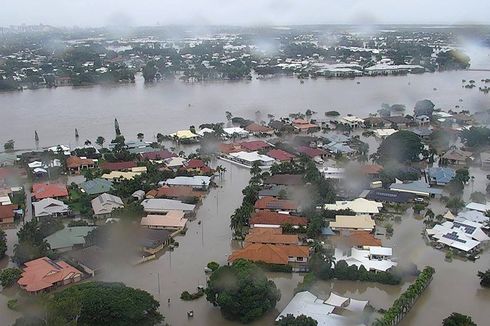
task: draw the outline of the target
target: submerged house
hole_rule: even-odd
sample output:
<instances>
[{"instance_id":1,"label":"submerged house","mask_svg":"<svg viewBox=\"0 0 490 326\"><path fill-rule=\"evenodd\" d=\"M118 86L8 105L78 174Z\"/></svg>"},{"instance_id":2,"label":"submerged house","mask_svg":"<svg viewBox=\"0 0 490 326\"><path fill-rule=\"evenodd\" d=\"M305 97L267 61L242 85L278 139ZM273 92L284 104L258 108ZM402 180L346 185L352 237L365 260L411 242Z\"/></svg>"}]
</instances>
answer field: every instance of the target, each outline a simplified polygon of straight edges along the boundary
<instances>
[{"instance_id":1,"label":"submerged house","mask_svg":"<svg viewBox=\"0 0 490 326\"><path fill-rule=\"evenodd\" d=\"M444 186L448 184L455 176L456 174L454 170L450 168L440 167L432 167L428 169L428 172L429 184L433 185Z\"/></svg>"}]
</instances>

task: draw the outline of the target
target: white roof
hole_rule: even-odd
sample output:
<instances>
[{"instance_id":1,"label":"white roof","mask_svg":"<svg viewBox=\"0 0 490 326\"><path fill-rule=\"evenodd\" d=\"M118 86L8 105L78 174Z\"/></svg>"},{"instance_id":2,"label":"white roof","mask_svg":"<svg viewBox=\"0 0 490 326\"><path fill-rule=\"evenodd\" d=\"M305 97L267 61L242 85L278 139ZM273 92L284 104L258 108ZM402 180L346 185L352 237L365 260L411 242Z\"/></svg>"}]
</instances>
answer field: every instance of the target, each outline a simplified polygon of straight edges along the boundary
<instances>
[{"instance_id":1,"label":"white roof","mask_svg":"<svg viewBox=\"0 0 490 326\"><path fill-rule=\"evenodd\" d=\"M212 129L208 128L204 128L197 132L198 135L203 136L204 136L204 134L208 133L212 133L216 132Z\"/></svg>"},{"instance_id":2,"label":"white roof","mask_svg":"<svg viewBox=\"0 0 490 326\"><path fill-rule=\"evenodd\" d=\"M249 132L242 128L238 127L232 127L228 128L225 128L223 129L224 133L228 135L232 135L236 133L237 134L244 135L248 135L249 133Z\"/></svg>"},{"instance_id":3,"label":"white roof","mask_svg":"<svg viewBox=\"0 0 490 326\"><path fill-rule=\"evenodd\" d=\"M173 186L191 186L196 187L205 186L205 187L209 186L211 179L211 177L207 176L194 176L190 177L186 176L179 176L174 178L168 179L164 182L165 184Z\"/></svg>"},{"instance_id":4,"label":"white roof","mask_svg":"<svg viewBox=\"0 0 490 326\"><path fill-rule=\"evenodd\" d=\"M392 248L387 247L375 246L370 246L369 249L371 255L388 256L392 256Z\"/></svg>"},{"instance_id":5,"label":"white roof","mask_svg":"<svg viewBox=\"0 0 490 326\"><path fill-rule=\"evenodd\" d=\"M378 129L374 130L375 135L377 135L379 137L386 137L392 135L392 134L397 132L397 130L389 128L385 129Z\"/></svg>"},{"instance_id":6,"label":"white roof","mask_svg":"<svg viewBox=\"0 0 490 326\"><path fill-rule=\"evenodd\" d=\"M442 224L437 224L431 229L426 230L427 234L433 236L437 241L446 245L466 252L471 250L479 245L481 241L487 241L490 239L481 229L480 224L460 219L457 218L454 222L447 221Z\"/></svg>"},{"instance_id":7,"label":"white roof","mask_svg":"<svg viewBox=\"0 0 490 326\"><path fill-rule=\"evenodd\" d=\"M107 193L103 193L91 201L92 206L95 215L103 214L107 214L111 213L114 209L119 208L124 206L123 202L120 197L112 195Z\"/></svg>"},{"instance_id":8,"label":"white roof","mask_svg":"<svg viewBox=\"0 0 490 326\"><path fill-rule=\"evenodd\" d=\"M356 300L351 298L350 297L348 306L345 307L345 309L351 311L360 313L364 311L365 308L368 303L368 301Z\"/></svg>"},{"instance_id":9,"label":"white roof","mask_svg":"<svg viewBox=\"0 0 490 326\"><path fill-rule=\"evenodd\" d=\"M357 214L378 214L380 209L383 207L383 204L378 202L369 200L362 198L358 198L351 201L338 201L334 204L326 204L325 207L326 210L334 210L334 211L346 209L350 209Z\"/></svg>"},{"instance_id":10,"label":"white roof","mask_svg":"<svg viewBox=\"0 0 490 326\"><path fill-rule=\"evenodd\" d=\"M185 212L189 212L195 210L195 205L187 204L177 200L167 199L157 198L159 199L147 199L143 200L141 204L146 212L153 213L163 213L174 210L181 210Z\"/></svg>"},{"instance_id":11,"label":"white roof","mask_svg":"<svg viewBox=\"0 0 490 326\"><path fill-rule=\"evenodd\" d=\"M167 167L179 167L183 165L187 160L185 158L177 157L172 157L170 158L165 160L165 163Z\"/></svg>"},{"instance_id":12,"label":"white roof","mask_svg":"<svg viewBox=\"0 0 490 326\"><path fill-rule=\"evenodd\" d=\"M232 153L228 154L232 157L245 161L252 163L258 161L266 163L275 161L276 160L268 156L259 154L258 152L249 152L239 151L241 152Z\"/></svg>"},{"instance_id":13,"label":"white roof","mask_svg":"<svg viewBox=\"0 0 490 326\"><path fill-rule=\"evenodd\" d=\"M350 298L343 297L331 292L331 293L328 299L323 302L326 304L331 305L337 307L341 307L345 304L346 304L349 299Z\"/></svg>"},{"instance_id":14,"label":"white roof","mask_svg":"<svg viewBox=\"0 0 490 326\"><path fill-rule=\"evenodd\" d=\"M172 228L184 228L187 223L187 219L183 217L186 215L183 211L173 210L164 215L150 215L152 214L146 216L141 219L141 225L149 227Z\"/></svg>"},{"instance_id":15,"label":"white roof","mask_svg":"<svg viewBox=\"0 0 490 326\"><path fill-rule=\"evenodd\" d=\"M46 216L54 214L60 214L65 213L69 211L69 206L61 201L51 198L46 198L39 201L32 203L34 207L35 215L37 217L42 216Z\"/></svg>"},{"instance_id":16,"label":"white roof","mask_svg":"<svg viewBox=\"0 0 490 326\"><path fill-rule=\"evenodd\" d=\"M466 205L466 209L478 211L483 212L487 212L485 211L490 210L489 206L486 204L482 204L474 202L472 202Z\"/></svg>"},{"instance_id":17,"label":"white roof","mask_svg":"<svg viewBox=\"0 0 490 326\"><path fill-rule=\"evenodd\" d=\"M490 219L490 217L486 216L483 212L474 210L468 210L470 211L466 211L460 212L458 213L457 218L478 223L483 224L487 223Z\"/></svg>"},{"instance_id":18,"label":"white roof","mask_svg":"<svg viewBox=\"0 0 490 326\"><path fill-rule=\"evenodd\" d=\"M363 250L355 248L351 249L351 256L345 256L340 249L335 248L335 260L337 261L344 260L349 266L354 265L359 266L357 267L364 266L368 270L385 271L397 265L397 263L389 259L381 259L381 260L369 258L370 252L369 250Z\"/></svg>"}]
</instances>

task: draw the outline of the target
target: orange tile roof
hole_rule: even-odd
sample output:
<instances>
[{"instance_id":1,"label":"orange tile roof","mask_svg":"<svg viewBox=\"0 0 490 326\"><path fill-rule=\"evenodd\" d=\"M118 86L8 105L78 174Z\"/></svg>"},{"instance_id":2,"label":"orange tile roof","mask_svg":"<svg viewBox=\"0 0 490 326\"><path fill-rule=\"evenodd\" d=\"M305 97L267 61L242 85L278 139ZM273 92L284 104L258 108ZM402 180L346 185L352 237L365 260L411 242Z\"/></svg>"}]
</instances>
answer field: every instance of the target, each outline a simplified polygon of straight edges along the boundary
<instances>
[{"instance_id":1,"label":"orange tile roof","mask_svg":"<svg viewBox=\"0 0 490 326\"><path fill-rule=\"evenodd\" d=\"M350 246L351 247L378 246L382 246L382 241L376 238L372 233L365 231L349 231L347 232L342 232L339 236L335 237L334 241L338 243L340 242Z\"/></svg>"},{"instance_id":2,"label":"orange tile roof","mask_svg":"<svg viewBox=\"0 0 490 326\"><path fill-rule=\"evenodd\" d=\"M298 207L297 203L293 201L289 200L282 200L271 196L267 196L262 198L261 198L256 201L254 207L257 209L281 210L296 210Z\"/></svg>"},{"instance_id":3,"label":"orange tile roof","mask_svg":"<svg viewBox=\"0 0 490 326\"><path fill-rule=\"evenodd\" d=\"M252 123L245 127L245 131L246 130L253 133L269 133L273 131L273 129L266 126L260 125L256 123Z\"/></svg>"},{"instance_id":4,"label":"orange tile roof","mask_svg":"<svg viewBox=\"0 0 490 326\"><path fill-rule=\"evenodd\" d=\"M238 152L242 151L240 144L232 143L220 143L218 147L220 152L227 154L232 153Z\"/></svg>"},{"instance_id":5,"label":"orange tile roof","mask_svg":"<svg viewBox=\"0 0 490 326\"><path fill-rule=\"evenodd\" d=\"M243 248L235 251L229 256L228 261L232 262L238 259L244 259L259 262L263 262L271 264L280 264L284 265L288 264L288 257L309 257L309 247L306 246L290 245L256 244L249 244Z\"/></svg>"},{"instance_id":6,"label":"orange tile roof","mask_svg":"<svg viewBox=\"0 0 490 326\"><path fill-rule=\"evenodd\" d=\"M250 224L254 224L277 225L283 225L285 224L307 226L307 218L299 216L295 216L287 214L283 214L275 212L267 211L259 211L252 215L250 220Z\"/></svg>"},{"instance_id":7,"label":"orange tile roof","mask_svg":"<svg viewBox=\"0 0 490 326\"><path fill-rule=\"evenodd\" d=\"M371 174L376 174L380 173L383 169L383 166L375 164L368 164L361 166L361 172L368 175Z\"/></svg>"},{"instance_id":8,"label":"orange tile roof","mask_svg":"<svg viewBox=\"0 0 490 326\"><path fill-rule=\"evenodd\" d=\"M282 229L272 228L252 228L244 240L246 244L254 243L273 244L296 245L299 243L299 239L298 235L288 234L282 234Z\"/></svg>"},{"instance_id":9,"label":"orange tile roof","mask_svg":"<svg viewBox=\"0 0 490 326\"><path fill-rule=\"evenodd\" d=\"M173 198L194 197L202 197L204 193L194 190L193 187L187 186L173 186L171 187L161 187L155 190L152 190L147 193L147 195L156 198Z\"/></svg>"},{"instance_id":10,"label":"orange tile roof","mask_svg":"<svg viewBox=\"0 0 490 326\"><path fill-rule=\"evenodd\" d=\"M10 219L14 218L15 214L14 215L14 210L18 209L18 206L14 204L10 204L6 205L0 205L0 220L6 219Z\"/></svg>"},{"instance_id":11,"label":"orange tile roof","mask_svg":"<svg viewBox=\"0 0 490 326\"><path fill-rule=\"evenodd\" d=\"M57 283L67 279L72 279L76 277L80 277L82 274L80 271L63 261L55 262L47 257L42 257L25 263L26 266L23 270L22 276L18 281L19 285L29 292L35 292L49 288L53 286Z\"/></svg>"},{"instance_id":12,"label":"orange tile roof","mask_svg":"<svg viewBox=\"0 0 490 326\"><path fill-rule=\"evenodd\" d=\"M66 197L68 196L68 192L66 186L67 185L59 184L51 184L37 183L32 185L32 195L38 200L44 199L45 198Z\"/></svg>"},{"instance_id":13,"label":"orange tile roof","mask_svg":"<svg viewBox=\"0 0 490 326\"><path fill-rule=\"evenodd\" d=\"M68 168L77 168L84 165L94 165L94 161L91 159L81 158L77 156L71 156L66 159L66 164Z\"/></svg>"}]
</instances>

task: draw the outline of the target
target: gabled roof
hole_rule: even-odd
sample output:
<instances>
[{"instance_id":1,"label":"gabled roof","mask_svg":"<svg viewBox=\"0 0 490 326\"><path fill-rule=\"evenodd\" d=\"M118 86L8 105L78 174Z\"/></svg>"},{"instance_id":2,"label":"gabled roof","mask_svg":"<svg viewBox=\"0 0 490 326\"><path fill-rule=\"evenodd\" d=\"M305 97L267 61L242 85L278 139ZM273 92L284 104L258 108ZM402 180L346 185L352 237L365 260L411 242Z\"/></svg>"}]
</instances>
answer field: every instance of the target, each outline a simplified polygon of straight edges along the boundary
<instances>
[{"instance_id":1,"label":"gabled roof","mask_svg":"<svg viewBox=\"0 0 490 326\"><path fill-rule=\"evenodd\" d=\"M36 183L32 185L32 195L37 199L35 200L40 200L45 198L62 197L67 197L68 195L68 191L66 187L66 185L60 184L52 184Z\"/></svg>"},{"instance_id":2,"label":"gabled roof","mask_svg":"<svg viewBox=\"0 0 490 326\"><path fill-rule=\"evenodd\" d=\"M66 159L66 164L68 168L79 168L80 166L89 165L93 165L94 163L93 159L81 158L77 156L71 156Z\"/></svg>"},{"instance_id":3,"label":"gabled roof","mask_svg":"<svg viewBox=\"0 0 490 326\"><path fill-rule=\"evenodd\" d=\"M148 197L159 198L184 198L199 197L203 196L203 192L197 191L192 187L186 186L174 186L170 187L166 186L165 187L161 187L155 190L149 191L147 194Z\"/></svg>"},{"instance_id":4,"label":"gabled roof","mask_svg":"<svg viewBox=\"0 0 490 326\"><path fill-rule=\"evenodd\" d=\"M187 204L177 200L168 199L164 199L158 198L160 199L145 199L141 204L146 212L153 213L162 213L167 212L173 210L181 210L185 212L193 211L195 209L195 205Z\"/></svg>"},{"instance_id":5,"label":"gabled roof","mask_svg":"<svg viewBox=\"0 0 490 326\"><path fill-rule=\"evenodd\" d=\"M245 127L245 131L246 130L253 133L269 133L274 130L273 129L266 126L260 125L256 123L251 123Z\"/></svg>"},{"instance_id":6,"label":"gabled roof","mask_svg":"<svg viewBox=\"0 0 490 326\"><path fill-rule=\"evenodd\" d=\"M471 152L462 150L453 148L453 149L448 150L442 157L442 158L455 161L463 161L463 162L470 158L474 154Z\"/></svg>"},{"instance_id":7,"label":"gabled roof","mask_svg":"<svg viewBox=\"0 0 490 326\"><path fill-rule=\"evenodd\" d=\"M244 259L259 262L263 262L271 264L279 264L284 265L288 264L289 257L309 257L309 247L305 246L291 245L278 245L254 243L247 245L242 249L236 250L229 256L228 261L232 262L238 259Z\"/></svg>"},{"instance_id":8,"label":"gabled roof","mask_svg":"<svg viewBox=\"0 0 490 326\"><path fill-rule=\"evenodd\" d=\"M59 249L71 247L75 245L85 245L85 238L89 232L96 228L95 226L79 226L75 227L67 227L52 234L44 239L50 244L50 248L54 250Z\"/></svg>"},{"instance_id":9,"label":"gabled roof","mask_svg":"<svg viewBox=\"0 0 490 326\"><path fill-rule=\"evenodd\" d=\"M150 215L152 214L146 216L141 219L141 225L143 226L161 228L184 228L187 222L187 218L184 217L185 213L179 210L172 210L167 212L167 214L163 215Z\"/></svg>"},{"instance_id":10,"label":"gabled roof","mask_svg":"<svg viewBox=\"0 0 490 326\"><path fill-rule=\"evenodd\" d=\"M14 211L15 210L19 207L18 206L14 204L2 205L0 203L0 219L10 219L14 217L15 216Z\"/></svg>"},{"instance_id":11,"label":"gabled roof","mask_svg":"<svg viewBox=\"0 0 490 326\"><path fill-rule=\"evenodd\" d=\"M104 162L100 165L101 169L106 170L116 171L121 170L128 170L132 168L137 166L137 164L133 161L127 161L123 162Z\"/></svg>"},{"instance_id":12,"label":"gabled roof","mask_svg":"<svg viewBox=\"0 0 490 326\"><path fill-rule=\"evenodd\" d=\"M315 157L324 155L327 153L323 150L318 148L314 148L305 146L301 146L297 148L297 150L298 152L304 154L309 157L311 158L315 158Z\"/></svg>"},{"instance_id":13,"label":"gabled roof","mask_svg":"<svg viewBox=\"0 0 490 326\"><path fill-rule=\"evenodd\" d=\"M280 149L272 149L266 153L266 155L275 159L279 161L290 161L290 160L295 158L296 156L285 151Z\"/></svg>"},{"instance_id":14,"label":"gabled roof","mask_svg":"<svg viewBox=\"0 0 490 326\"><path fill-rule=\"evenodd\" d=\"M281 244L285 245L296 244L296 246L299 242L299 238L298 235L290 234L282 234L282 230L277 228L262 228L258 227L260 228L256 228L250 229L249 233L245 238L245 243L253 243L276 244Z\"/></svg>"},{"instance_id":15,"label":"gabled roof","mask_svg":"<svg viewBox=\"0 0 490 326\"><path fill-rule=\"evenodd\" d=\"M114 209L119 208L124 206L123 202L121 198L107 193L104 193L95 198L91 201L92 207L94 211L94 214L98 215L101 214L107 214L111 213Z\"/></svg>"},{"instance_id":16,"label":"gabled roof","mask_svg":"<svg viewBox=\"0 0 490 326\"><path fill-rule=\"evenodd\" d=\"M368 215L346 216L337 215L335 221L329 223L332 229L352 229L367 230L371 230L375 228L375 223L373 219Z\"/></svg>"},{"instance_id":17,"label":"gabled roof","mask_svg":"<svg viewBox=\"0 0 490 326\"><path fill-rule=\"evenodd\" d=\"M286 200L278 199L274 197L270 196L266 197L264 197L257 200L254 205L255 209L280 210L294 210L298 209L298 204L295 202L290 200Z\"/></svg>"},{"instance_id":18,"label":"gabled roof","mask_svg":"<svg viewBox=\"0 0 490 326\"><path fill-rule=\"evenodd\" d=\"M249 141L240 143L240 146L244 149L248 151L256 151L267 148L271 147L271 145L264 141L260 140L257 140L253 141Z\"/></svg>"},{"instance_id":19,"label":"gabled roof","mask_svg":"<svg viewBox=\"0 0 490 326\"><path fill-rule=\"evenodd\" d=\"M380 209L383 207L383 204L375 201L369 200L362 198L358 198L351 201L338 201L334 204L326 204L324 209L331 210L343 210L348 209L352 210L355 214L378 214Z\"/></svg>"},{"instance_id":20,"label":"gabled roof","mask_svg":"<svg viewBox=\"0 0 490 326\"><path fill-rule=\"evenodd\" d=\"M36 217L53 215L54 214L63 214L69 212L70 208L64 202L51 198L46 198L36 202L33 202L34 211Z\"/></svg>"},{"instance_id":21,"label":"gabled roof","mask_svg":"<svg viewBox=\"0 0 490 326\"><path fill-rule=\"evenodd\" d=\"M112 187L112 181L100 178L96 178L96 179L86 181L80 184L79 186L83 191L89 195L94 195L99 194L110 191Z\"/></svg>"},{"instance_id":22,"label":"gabled roof","mask_svg":"<svg viewBox=\"0 0 490 326\"><path fill-rule=\"evenodd\" d=\"M142 159L155 160L164 160L172 157L176 157L177 155L167 150L162 150L158 151L154 151L150 152L142 153L140 155Z\"/></svg>"},{"instance_id":23,"label":"gabled roof","mask_svg":"<svg viewBox=\"0 0 490 326\"><path fill-rule=\"evenodd\" d=\"M50 288L56 283L61 282L67 279L73 279L82 275L80 271L65 262L61 260L56 262L47 257L43 257L25 263L26 267L23 270L22 276L18 281L19 285L29 292L35 292Z\"/></svg>"},{"instance_id":24,"label":"gabled roof","mask_svg":"<svg viewBox=\"0 0 490 326\"><path fill-rule=\"evenodd\" d=\"M198 169L202 168L207 167L206 163L202 160L198 159L191 159L184 164L185 168L190 169Z\"/></svg>"},{"instance_id":25,"label":"gabled roof","mask_svg":"<svg viewBox=\"0 0 490 326\"><path fill-rule=\"evenodd\" d=\"M295 226L299 225L300 226L306 226L308 221L306 217L296 216L274 212L268 211L261 211L254 213L250 219L249 223L252 225L256 224L273 225L280 225L289 224Z\"/></svg>"}]
</instances>

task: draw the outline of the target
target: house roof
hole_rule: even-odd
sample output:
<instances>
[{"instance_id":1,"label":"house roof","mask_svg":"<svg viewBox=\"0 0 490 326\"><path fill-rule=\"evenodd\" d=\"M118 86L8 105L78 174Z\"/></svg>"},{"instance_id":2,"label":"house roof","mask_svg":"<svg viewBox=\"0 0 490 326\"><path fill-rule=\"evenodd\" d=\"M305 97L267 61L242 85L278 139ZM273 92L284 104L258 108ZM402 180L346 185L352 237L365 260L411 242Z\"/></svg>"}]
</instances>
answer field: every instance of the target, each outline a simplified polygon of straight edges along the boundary
<instances>
[{"instance_id":1,"label":"house roof","mask_svg":"<svg viewBox=\"0 0 490 326\"><path fill-rule=\"evenodd\" d=\"M455 176L456 174L454 170L450 168L442 167L432 167L428 169L428 174L430 178L435 180L438 184L446 184L450 182Z\"/></svg>"},{"instance_id":2,"label":"house roof","mask_svg":"<svg viewBox=\"0 0 490 326\"><path fill-rule=\"evenodd\" d=\"M254 152L250 152L240 151L241 152L231 153L228 156L251 163L254 162L263 162L267 163L275 161L274 160L274 159L265 155L262 155L255 151Z\"/></svg>"},{"instance_id":3,"label":"house roof","mask_svg":"<svg viewBox=\"0 0 490 326\"><path fill-rule=\"evenodd\" d=\"M179 139L191 139L196 138L199 136L188 130L180 130L176 132L169 135L173 137L177 137Z\"/></svg>"},{"instance_id":4,"label":"house roof","mask_svg":"<svg viewBox=\"0 0 490 326\"><path fill-rule=\"evenodd\" d=\"M275 186L265 187L260 190L259 191L258 196L261 197L267 196L278 197L282 190L283 190L287 192L288 188L285 186L277 186L273 185Z\"/></svg>"},{"instance_id":5,"label":"house roof","mask_svg":"<svg viewBox=\"0 0 490 326\"><path fill-rule=\"evenodd\" d=\"M95 215L103 214L107 214L111 213L114 209L119 208L125 206L121 198L107 193L104 193L95 198L91 202L92 206Z\"/></svg>"},{"instance_id":6,"label":"house roof","mask_svg":"<svg viewBox=\"0 0 490 326\"><path fill-rule=\"evenodd\" d=\"M141 203L145 211L151 213L162 213L167 212L173 210L181 210L185 212L189 212L195 210L195 205L187 204L177 200L158 198L160 199L146 199Z\"/></svg>"},{"instance_id":7,"label":"house roof","mask_svg":"<svg viewBox=\"0 0 490 326\"><path fill-rule=\"evenodd\" d=\"M38 200L46 198L59 197L66 197L68 196L68 192L66 186L67 185L59 184L52 184L36 183L32 185L32 195Z\"/></svg>"},{"instance_id":8,"label":"house roof","mask_svg":"<svg viewBox=\"0 0 490 326\"><path fill-rule=\"evenodd\" d=\"M200 187L204 186L205 187L209 186L211 179L211 177L207 176L194 176L190 177L184 176L179 176L174 178L168 179L164 182L170 186L185 186Z\"/></svg>"},{"instance_id":9,"label":"house roof","mask_svg":"<svg viewBox=\"0 0 490 326\"><path fill-rule=\"evenodd\" d=\"M288 264L288 257L309 257L309 247L296 245L277 245L269 244L253 243L247 245L243 248L235 251L229 256L228 261L232 262L238 259L244 259L259 262L263 262L271 264L280 264L284 265Z\"/></svg>"},{"instance_id":10,"label":"house roof","mask_svg":"<svg viewBox=\"0 0 490 326\"><path fill-rule=\"evenodd\" d=\"M102 193L110 191L112 187L112 181L100 178L96 178L96 179L86 181L80 184L79 186L83 191L89 195L101 194Z\"/></svg>"},{"instance_id":11,"label":"house roof","mask_svg":"<svg viewBox=\"0 0 490 326\"><path fill-rule=\"evenodd\" d=\"M306 155L311 158L313 158L319 156L325 155L327 153L323 150L318 148L314 148L305 146L301 146L297 148L297 150L298 152Z\"/></svg>"},{"instance_id":12,"label":"house roof","mask_svg":"<svg viewBox=\"0 0 490 326\"><path fill-rule=\"evenodd\" d=\"M384 189L374 189L369 191L365 197L366 199L381 202L405 203L412 200L415 196L414 194Z\"/></svg>"},{"instance_id":13,"label":"house roof","mask_svg":"<svg viewBox=\"0 0 490 326\"><path fill-rule=\"evenodd\" d=\"M70 253L65 254L68 259L74 261L78 264L85 266L93 271L96 271L101 269L105 266L107 261L107 257L103 249L97 246L92 246L78 250L69 252Z\"/></svg>"},{"instance_id":14,"label":"house roof","mask_svg":"<svg viewBox=\"0 0 490 326\"><path fill-rule=\"evenodd\" d=\"M304 184L303 178L302 175L284 174L277 174L272 176L271 176L264 180L264 184L289 185L300 185Z\"/></svg>"},{"instance_id":15,"label":"house roof","mask_svg":"<svg viewBox=\"0 0 490 326\"><path fill-rule=\"evenodd\" d=\"M341 235L342 238L347 240L348 243L352 246L356 247L375 246L381 246L382 244L381 240L376 238L373 234L367 231L346 231L348 232L343 232Z\"/></svg>"},{"instance_id":16,"label":"house roof","mask_svg":"<svg viewBox=\"0 0 490 326\"><path fill-rule=\"evenodd\" d=\"M358 198L351 201L338 201L334 204L326 204L325 207L326 210L342 210L349 209L358 214L378 214L383 205L380 203L375 201L369 200L362 198Z\"/></svg>"},{"instance_id":17,"label":"house roof","mask_svg":"<svg viewBox=\"0 0 490 326\"><path fill-rule=\"evenodd\" d=\"M142 153L140 155L143 160L145 159L152 160L164 160L172 157L176 157L177 155L167 150L161 150L159 151L154 151L150 152Z\"/></svg>"},{"instance_id":18,"label":"house roof","mask_svg":"<svg viewBox=\"0 0 490 326\"><path fill-rule=\"evenodd\" d=\"M227 154L232 153L238 152L242 151L240 144L234 143L220 143L218 146L220 152Z\"/></svg>"},{"instance_id":19,"label":"house roof","mask_svg":"<svg viewBox=\"0 0 490 326\"><path fill-rule=\"evenodd\" d=\"M69 156L66 160L66 164L68 168L78 168L85 165L93 165L94 163L93 159L81 158L77 156Z\"/></svg>"},{"instance_id":20,"label":"house roof","mask_svg":"<svg viewBox=\"0 0 490 326\"><path fill-rule=\"evenodd\" d=\"M177 210L172 210L167 212L167 214L163 215L150 215L152 214L146 216L141 219L141 226L164 228L184 228L187 223L187 218L185 218L185 212Z\"/></svg>"},{"instance_id":21,"label":"house roof","mask_svg":"<svg viewBox=\"0 0 490 326\"><path fill-rule=\"evenodd\" d=\"M267 148L271 147L271 145L264 141L260 140L257 140L253 141L249 141L240 143L240 146L244 149L251 152L256 151Z\"/></svg>"},{"instance_id":22,"label":"house roof","mask_svg":"<svg viewBox=\"0 0 490 326\"><path fill-rule=\"evenodd\" d=\"M369 175L378 174L383 170L383 166L376 164L365 164L360 167L361 172L364 174Z\"/></svg>"},{"instance_id":23,"label":"house roof","mask_svg":"<svg viewBox=\"0 0 490 326\"><path fill-rule=\"evenodd\" d=\"M137 166L135 162L133 161L127 161L123 162L104 162L100 165L101 169L106 170L116 171L121 170L128 170L132 168Z\"/></svg>"},{"instance_id":24,"label":"house roof","mask_svg":"<svg viewBox=\"0 0 490 326\"><path fill-rule=\"evenodd\" d=\"M186 186L174 186L170 187L166 186L165 187L161 187L155 190L152 190L146 194L148 197L159 198L182 198L199 197L203 197L203 192L197 191L192 187Z\"/></svg>"},{"instance_id":25,"label":"house roof","mask_svg":"<svg viewBox=\"0 0 490 326\"><path fill-rule=\"evenodd\" d=\"M51 198L46 198L36 202L33 202L34 211L36 217L53 215L54 214L60 214L67 213L70 209L68 205L61 201Z\"/></svg>"},{"instance_id":26,"label":"house roof","mask_svg":"<svg viewBox=\"0 0 490 326\"><path fill-rule=\"evenodd\" d=\"M154 248L159 246L169 240L171 236L171 232L167 230L163 229L155 229L141 228L138 232L138 238L141 245L148 248Z\"/></svg>"},{"instance_id":27,"label":"house roof","mask_svg":"<svg viewBox=\"0 0 490 326\"><path fill-rule=\"evenodd\" d=\"M85 245L85 238L89 232L97 227L91 226L78 226L76 227L66 227L52 234L44 239L50 244L50 248L54 250L59 249L71 247L75 245Z\"/></svg>"},{"instance_id":28,"label":"house roof","mask_svg":"<svg viewBox=\"0 0 490 326\"><path fill-rule=\"evenodd\" d=\"M295 158L296 156L285 151L280 149L272 149L266 153L266 155L275 159L279 161L290 161L290 160Z\"/></svg>"},{"instance_id":29,"label":"house roof","mask_svg":"<svg viewBox=\"0 0 490 326\"><path fill-rule=\"evenodd\" d=\"M427 195L431 194L438 195L442 194L442 189L435 188L431 188L427 183L420 181L413 181L415 182L401 183L394 183L390 185L390 189L396 191L413 193L419 195Z\"/></svg>"},{"instance_id":30,"label":"house roof","mask_svg":"<svg viewBox=\"0 0 490 326\"><path fill-rule=\"evenodd\" d=\"M199 169L207 167L206 163L202 160L198 159L191 159L184 164L185 168L190 169Z\"/></svg>"},{"instance_id":31,"label":"house roof","mask_svg":"<svg viewBox=\"0 0 490 326\"><path fill-rule=\"evenodd\" d=\"M81 276L82 273L78 270L65 262L61 260L56 262L47 257L43 257L25 263L26 267L24 268L21 278L18 280L18 284L25 288L29 292L35 292L52 287L54 284L67 279L72 279Z\"/></svg>"},{"instance_id":32,"label":"house roof","mask_svg":"<svg viewBox=\"0 0 490 326\"><path fill-rule=\"evenodd\" d=\"M298 209L298 204L295 202L291 200L286 200L278 199L274 197L270 196L266 196L257 200L254 205L255 209L281 210L294 210Z\"/></svg>"},{"instance_id":33,"label":"house roof","mask_svg":"<svg viewBox=\"0 0 490 326\"><path fill-rule=\"evenodd\" d=\"M448 150L442 157L442 158L450 160L458 161L462 161L464 162L468 159L473 155L473 153L468 151L465 151L458 149L453 148L453 149Z\"/></svg>"},{"instance_id":34,"label":"house roof","mask_svg":"<svg viewBox=\"0 0 490 326\"><path fill-rule=\"evenodd\" d=\"M15 217L14 210L18 209L18 206L14 204L9 204L7 205L0 205L0 219L9 219Z\"/></svg>"},{"instance_id":35,"label":"house roof","mask_svg":"<svg viewBox=\"0 0 490 326\"><path fill-rule=\"evenodd\" d=\"M274 130L273 129L266 126L260 125L256 123L251 123L245 127L245 131L246 130L253 133L269 133Z\"/></svg>"},{"instance_id":36,"label":"house roof","mask_svg":"<svg viewBox=\"0 0 490 326\"><path fill-rule=\"evenodd\" d=\"M276 225L280 225L289 224L294 226L298 225L302 226L306 226L308 221L306 217L296 216L274 212L268 211L260 211L253 214L250 219L249 223L252 225L253 224Z\"/></svg>"},{"instance_id":37,"label":"house roof","mask_svg":"<svg viewBox=\"0 0 490 326\"><path fill-rule=\"evenodd\" d=\"M119 179L131 180L132 179L142 173L136 172L129 172L115 171L111 171L110 173L101 175L101 178L110 180Z\"/></svg>"},{"instance_id":38,"label":"house roof","mask_svg":"<svg viewBox=\"0 0 490 326\"><path fill-rule=\"evenodd\" d=\"M337 215L335 221L329 223L332 229L354 229L371 230L375 227L375 223L373 219L368 215L346 216L341 215Z\"/></svg>"},{"instance_id":39,"label":"house roof","mask_svg":"<svg viewBox=\"0 0 490 326\"><path fill-rule=\"evenodd\" d=\"M291 244L299 244L299 239L298 235L290 234L282 234L282 229L270 228L261 228L259 227L251 229L249 233L245 238L245 243L257 243L280 244L288 245Z\"/></svg>"}]
</instances>

